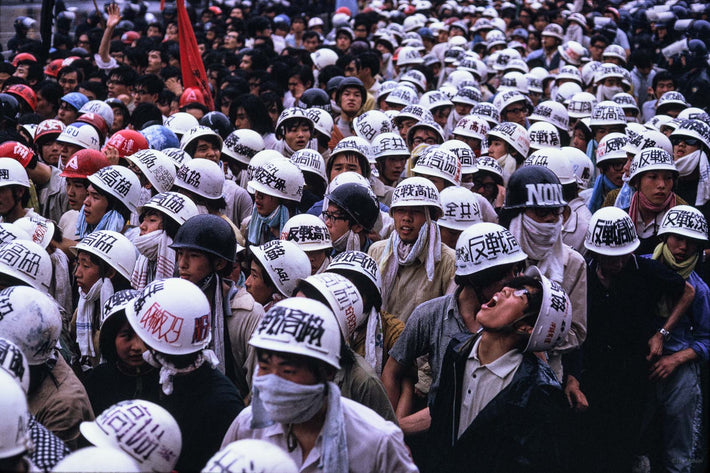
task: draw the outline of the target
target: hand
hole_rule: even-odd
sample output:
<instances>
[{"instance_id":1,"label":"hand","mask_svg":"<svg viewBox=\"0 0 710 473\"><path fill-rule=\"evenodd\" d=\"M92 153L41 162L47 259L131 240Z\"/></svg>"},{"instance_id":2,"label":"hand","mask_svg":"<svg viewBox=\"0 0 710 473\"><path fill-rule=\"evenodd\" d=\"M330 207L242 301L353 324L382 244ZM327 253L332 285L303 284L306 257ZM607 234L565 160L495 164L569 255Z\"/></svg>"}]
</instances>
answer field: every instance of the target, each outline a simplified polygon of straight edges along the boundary
<instances>
[{"instance_id":1,"label":"hand","mask_svg":"<svg viewBox=\"0 0 710 473\"><path fill-rule=\"evenodd\" d=\"M586 396L580 388L578 380L571 375L567 377L567 381L564 388L564 392L570 406L577 412L584 412L589 406Z\"/></svg>"},{"instance_id":2,"label":"hand","mask_svg":"<svg viewBox=\"0 0 710 473\"><path fill-rule=\"evenodd\" d=\"M676 356L672 355L662 357L651 366L650 371L649 379L656 381L664 380L673 373L673 372L680 364L680 362Z\"/></svg>"},{"instance_id":3,"label":"hand","mask_svg":"<svg viewBox=\"0 0 710 473\"><path fill-rule=\"evenodd\" d=\"M121 21L120 8L117 3L112 3L107 6L108 19L107 20L107 28L111 29L116 27L119 22Z\"/></svg>"},{"instance_id":4,"label":"hand","mask_svg":"<svg viewBox=\"0 0 710 473\"><path fill-rule=\"evenodd\" d=\"M650 338L648 343L649 347L649 353L645 360L650 361L659 357L662 355L663 343L663 334L657 333Z\"/></svg>"}]
</instances>

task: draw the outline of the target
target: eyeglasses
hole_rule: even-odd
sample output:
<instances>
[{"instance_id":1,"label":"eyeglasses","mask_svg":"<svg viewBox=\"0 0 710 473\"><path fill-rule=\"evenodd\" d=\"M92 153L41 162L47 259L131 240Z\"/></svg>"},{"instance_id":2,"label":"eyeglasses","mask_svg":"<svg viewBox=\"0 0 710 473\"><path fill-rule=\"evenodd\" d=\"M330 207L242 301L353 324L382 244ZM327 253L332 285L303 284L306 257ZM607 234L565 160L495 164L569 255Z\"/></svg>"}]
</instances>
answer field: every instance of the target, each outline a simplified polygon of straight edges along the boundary
<instances>
[{"instance_id":1,"label":"eyeglasses","mask_svg":"<svg viewBox=\"0 0 710 473\"><path fill-rule=\"evenodd\" d=\"M671 145L675 146L683 142L687 145L690 146L700 146L701 143L699 139L687 137L680 136L670 137Z\"/></svg>"},{"instance_id":2,"label":"eyeglasses","mask_svg":"<svg viewBox=\"0 0 710 473\"><path fill-rule=\"evenodd\" d=\"M323 219L326 221L330 220L334 222L340 220L345 221L349 220L348 216L347 216L343 214L337 214L326 211L322 211L321 215L322 215Z\"/></svg>"},{"instance_id":3,"label":"eyeglasses","mask_svg":"<svg viewBox=\"0 0 710 473\"><path fill-rule=\"evenodd\" d=\"M530 300L531 295L530 291L526 288L524 288L520 289L514 290L513 295L517 297L525 297L526 301Z\"/></svg>"},{"instance_id":4,"label":"eyeglasses","mask_svg":"<svg viewBox=\"0 0 710 473\"><path fill-rule=\"evenodd\" d=\"M526 107L519 107L517 108L511 108L506 110L506 113L517 114L527 114L527 110L528 111Z\"/></svg>"},{"instance_id":5,"label":"eyeglasses","mask_svg":"<svg viewBox=\"0 0 710 473\"><path fill-rule=\"evenodd\" d=\"M623 170L627 162L626 160L622 161L614 160L615 161L608 162L608 166L617 172Z\"/></svg>"},{"instance_id":6,"label":"eyeglasses","mask_svg":"<svg viewBox=\"0 0 710 473\"><path fill-rule=\"evenodd\" d=\"M557 217L561 215L563 211L563 207L555 207L551 208L533 208L532 210L536 217L542 219L552 215Z\"/></svg>"},{"instance_id":7,"label":"eyeglasses","mask_svg":"<svg viewBox=\"0 0 710 473\"><path fill-rule=\"evenodd\" d=\"M474 181L474 189L480 189L482 188L486 191L490 192L494 191L497 187L497 184L494 182L486 182L475 180Z\"/></svg>"},{"instance_id":8,"label":"eyeglasses","mask_svg":"<svg viewBox=\"0 0 710 473\"><path fill-rule=\"evenodd\" d=\"M418 136L415 136L412 141L415 146L425 143L429 145L433 145L438 143L437 142L436 138L432 137L423 138Z\"/></svg>"}]
</instances>

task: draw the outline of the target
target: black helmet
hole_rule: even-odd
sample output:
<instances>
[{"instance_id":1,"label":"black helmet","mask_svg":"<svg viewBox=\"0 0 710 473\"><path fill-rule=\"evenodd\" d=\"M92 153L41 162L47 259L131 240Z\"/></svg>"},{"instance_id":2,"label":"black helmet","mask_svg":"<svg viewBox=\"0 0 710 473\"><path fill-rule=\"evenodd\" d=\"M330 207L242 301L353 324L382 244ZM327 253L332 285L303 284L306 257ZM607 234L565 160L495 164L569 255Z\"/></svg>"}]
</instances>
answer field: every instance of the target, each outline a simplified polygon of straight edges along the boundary
<instances>
[{"instance_id":1,"label":"black helmet","mask_svg":"<svg viewBox=\"0 0 710 473\"><path fill-rule=\"evenodd\" d=\"M336 94L336 104L340 101L341 94L346 88L350 88L354 87L359 89L361 93L363 105L364 105L366 98L367 92L362 81L356 77L344 77L340 82Z\"/></svg>"},{"instance_id":2,"label":"black helmet","mask_svg":"<svg viewBox=\"0 0 710 473\"><path fill-rule=\"evenodd\" d=\"M199 124L210 128L220 135L223 140L235 129L230 122L229 118L219 111L214 111L206 114L199 120Z\"/></svg>"},{"instance_id":3,"label":"black helmet","mask_svg":"<svg viewBox=\"0 0 710 473\"><path fill-rule=\"evenodd\" d=\"M332 110L330 99L327 92L319 88L311 88L304 91L296 105L301 108L307 109L312 108L320 108L330 113Z\"/></svg>"},{"instance_id":4,"label":"black helmet","mask_svg":"<svg viewBox=\"0 0 710 473\"><path fill-rule=\"evenodd\" d=\"M351 182L342 184L326 196L329 200L342 209L351 217L354 222L363 226L369 232L374 226L379 215L379 205L375 196L371 190L360 184Z\"/></svg>"},{"instance_id":5,"label":"black helmet","mask_svg":"<svg viewBox=\"0 0 710 473\"><path fill-rule=\"evenodd\" d=\"M691 68L698 67L703 64L706 60L708 52L707 48L705 44L702 40L696 39L692 39L688 41L688 51L689 52L685 53L686 57L686 61L687 65Z\"/></svg>"},{"instance_id":6,"label":"black helmet","mask_svg":"<svg viewBox=\"0 0 710 473\"><path fill-rule=\"evenodd\" d=\"M338 75L340 76L335 76L328 80L328 81L326 85L326 92L330 95L334 91L335 91L339 88L340 82L346 77Z\"/></svg>"},{"instance_id":7,"label":"black helmet","mask_svg":"<svg viewBox=\"0 0 710 473\"><path fill-rule=\"evenodd\" d=\"M19 104L16 98L10 94L4 93L0 93L0 121L7 121L13 124L17 122L18 114L20 109Z\"/></svg>"},{"instance_id":8,"label":"black helmet","mask_svg":"<svg viewBox=\"0 0 710 473\"><path fill-rule=\"evenodd\" d=\"M177 250L181 248L192 249L212 254L233 263L235 262L237 242L232 228L227 221L222 218L215 215L205 214L201 214L193 217L189 219L180 227L175 236L174 241L170 248Z\"/></svg>"},{"instance_id":9,"label":"black helmet","mask_svg":"<svg viewBox=\"0 0 710 473\"><path fill-rule=\"evenodd\" d=\"M533 165L531 166L523 166L516 170L510 177L506 192L505 209L542 208L555 208L567 205L562 195L562 186L556 174L547 167Z\"/></svg>"}]
</instances>

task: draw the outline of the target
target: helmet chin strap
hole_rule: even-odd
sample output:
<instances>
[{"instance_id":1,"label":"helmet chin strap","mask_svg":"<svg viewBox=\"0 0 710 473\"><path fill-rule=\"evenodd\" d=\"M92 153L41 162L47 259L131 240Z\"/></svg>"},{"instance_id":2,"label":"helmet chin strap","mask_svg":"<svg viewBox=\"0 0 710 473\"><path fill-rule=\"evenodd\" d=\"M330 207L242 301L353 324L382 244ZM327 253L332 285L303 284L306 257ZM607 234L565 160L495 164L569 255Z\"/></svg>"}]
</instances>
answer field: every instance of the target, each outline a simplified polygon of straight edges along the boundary
<instances>
[{"instance_id":1,"label":"helmet chin strap","mask_svg":"<svg viewBox=\"0 0 710 473\"><path fill-rule=\"evenodd\" d=\"M198 282L196 285L204 292L208 289L213 280L215 276L215 272L211 272L210 274Z\"/></svg>"}]
</instances>

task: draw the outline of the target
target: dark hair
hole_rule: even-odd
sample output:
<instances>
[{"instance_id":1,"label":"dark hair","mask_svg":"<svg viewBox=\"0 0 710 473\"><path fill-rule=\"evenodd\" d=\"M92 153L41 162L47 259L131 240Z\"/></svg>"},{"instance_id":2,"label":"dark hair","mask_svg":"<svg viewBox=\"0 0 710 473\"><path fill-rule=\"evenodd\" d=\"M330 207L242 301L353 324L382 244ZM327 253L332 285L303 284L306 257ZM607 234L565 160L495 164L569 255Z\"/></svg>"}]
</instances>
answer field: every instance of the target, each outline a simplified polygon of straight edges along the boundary
<instances>
[{"instance_id":1,"label":"dark hair","mask_svg":"<svg viewBox=\"0 0 710 473\"><path fill-rule=\"evenodd\" d=\"M272 288L274 292L279 292L270 276L260 261L254 255L249 249L247 259L249 267L253 261L262 271L262 279L264 283L267 287Z\"/></svg>"},{"instance_id":2,"label":"dark hair","mask_svg":"<svg viewBox=\"0 0 710 473\"><path fill-rule=\"evenodd\" d=\"M652 87L654 91L660 81L666 81L671 80L674 88L677 88L677 83L675 78L673 74L667 70L663 70L655 74L652 80Z\"/></svg>"},{"instance_id":3,"label":"dark hair","mask_svg":"<svg viewBox=\"0 0 710 473\"><path fill-rule=\"evenodd\" d=\"M162 114L157 106L154 103L142 102L137 105L132 114L130 122L136 130L141 130L145 127L155 124L162 124Z\"/></svg>"},{"instance_id":4,"label":"dark hair","mask_svg":"<svg viewBox=\"0 0 710 473\"><path fill-rule=\"evenodd\" d=\"M259 98L250 94L243 94L230 104L229 115L230 121L234 123L238 107L243 108L251 124L253 130L262 135L274 132L273 124L263 101Z\"/></svg>"},{"instance_id":5,"label":"dark hair","mask_svg":"<svg viewBox=\"0 0 710 473\"><path fill-rule=\"evenodd\" d=\"M116 68L109 70L109 78L115 78L122 83L126 85L133 86L137 79L138 75L136 71L131 67L127 65L123 64Z\"/></svg>"},{"instance_id":6,"label":"dark hair","mask_svg":"<svg viewBox=\"0 0 710 473\"><path fill-rule=\"evenodd\" d=\"M77 73L78 83L83 82L84 76L83 70L79 68L72 65L68 65L61 68L58 73L57 78L57 82L65 75L69 73L75 72Z\"/></svg>"},{"instance_id":7,"label":"dark hair","mask_svg":"<svg viewBox=\"0 0 710 473\"><path fill-rule=\"evenodd\" d=\"M167 66L162 68L160 72L160 77L164 82L171 78L176 78L180 81L182 78L180 69L174 66Z\"/></svg>"},{"instance_id":8,"label":"dark hair","mask_svg":"<svg viewBox=\"0 0 710 473\"><path fill-rule=\"evenodd\" d=\"M82 88L87 90L91 92L95 95L97 100L105 100L107 97L107 88L102 82L92 81L84 81L79 83L77 88Z\"/></svg>"},{"instance_id":9,"label":"dark hair","mask_svg":"<svg viewBox=\"0 0 710 473\"><path fill-rule=\"evenodd\" d=\"M131 289L132 287L129 280L119 273L117 269L112 266L106 261L95 254L84 250L79 249L78 252L85 252L89 257L91 262L99 267L99 277L102 278L108 277L111 268L114 272L114 276L110 278L115 291L118 291L126 289Z\"/></svg>"},{"instance_id":10,"label":"dark hair","mask_svg":"<svg viewBox=\"0 0 710 473\"><path fill-rule=\"evenodd\" d=\"M260 348L256 348L257 360L260 361L271 356L273 354L293 363L293 364L304 365L308 371L314 374L318 383L323 383L330 380L334 374L335 368L329 365L324 361L307 356L294 354L285 352L280 352L276 350L268 350ZM341 347L346 345L341 343ZM341 365L343 360L341 355Z\"/></svg>"},{"instance_id":11,"label":"dark hair","mask_svg":"<svg viewBox=\"0 0 710 473\"><path fill-rule=\"evenodd\" d=\"M527 276L518 276L504 283L504 287L509 287L515 289L523 289L527 287L532 287L533 289L528 298L528 307L524 314L525 318L531 318L530 325L534 325L539 315L543 299L543 290L541 282L534 278Z\"/></svg>"},{"instance_id":12,"label":"dark hair","mask_svg":"<svg viewBox=\"0 0 710 473\"><path fill-rule=\"evenodd\" d=\"M162 223L161 221L162 228L165 232L167 236L174 240L176 234L180 227L178 223L163 212L153 208L144 208L139 217L141 224L146 216L157 215L161 217Z\"/></svg>"},{"instance_id":13,"label":"dark hair","mask_svg":"<svg viewBox=\"0 0 710 473\"><path fill-rule=\"evenodd\" d=\"M356 62L360 69L365 68L369 68L373 77L380 73L380 55L373 50L370 51L366 51L356 57Z\"/></svg>"},{"instance_id":14,"label":"dark hair","mask_svg":"<svg viewBox=\"0 0 710 473\"><path fill-rule=\"evenodd\" d=\"M161 78L154 74L147 74L139 77L136 82L136 86L145 88L147 93L151 95L160 93L164 89L165 85Z\"/></svg>"},{"instance_id":15,"label":"dark hair","mask_svg":"<svg viewBox=\"0 0 710 473\"><path fill-rule=\"evenodd\" d=\"M306 88L311 88L314 82L314 78L312 68L304 65L297 65L289 70L288 75L289 80L292 76L297 76L304 86Z\"/></svg>"},{"instance_id":16,"label":"dark hair","mask_svg":"<svg viewBox=\"0 0 710 473\"><path fill-rule=\"evenodd\" d=\"M321 69L318 76L318 86L324 89L328 81L334 77L339 76L344 76L344 70L336 65L329 65Z\"/></svg>"},{"instance_id":17,"label":"dark hair","mask_svg":"<svg viewBox=\"0 0 710 473\"><path fill-rule=\"evenodd\" d=\"M87 189L91 185L97 193L106 199L108 203L107 212L114 210L120 214L124 219L126 223L130 220L131 210L127 207L121 202L113 196L109 194L102 189L98 187L92 185L88 180L84 180L86 184Z\"/></svg>"},{"instance_id":18,"label":"dark hair","mask_svg":"<svg viewBox=\"0 0 710 473\"><path fill-rule=\"evenodd\" d=\"M594 45L595 42L600 41L604 43L608 46L610 43L607 37L602 34L594 34L590 39L590 45Z\"/></svg>"}]
</instances>

